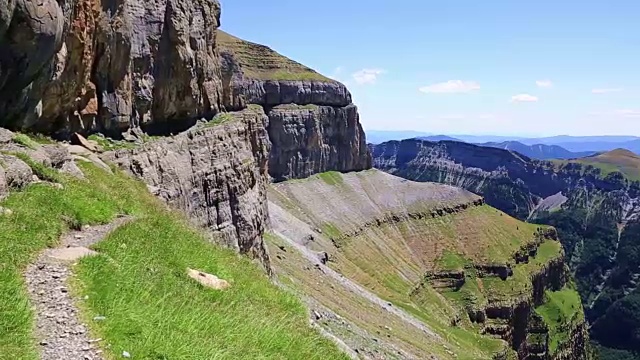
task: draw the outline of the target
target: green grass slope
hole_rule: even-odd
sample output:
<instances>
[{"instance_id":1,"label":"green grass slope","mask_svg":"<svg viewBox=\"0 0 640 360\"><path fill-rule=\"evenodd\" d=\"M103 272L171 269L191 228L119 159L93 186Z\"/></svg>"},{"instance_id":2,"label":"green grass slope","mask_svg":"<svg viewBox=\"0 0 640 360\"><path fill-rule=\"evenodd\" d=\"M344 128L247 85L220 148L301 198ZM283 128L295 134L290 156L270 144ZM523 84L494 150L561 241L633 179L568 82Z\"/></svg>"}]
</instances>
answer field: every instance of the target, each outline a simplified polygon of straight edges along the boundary
<instances>
[{"instance_id":1,"label":"green grass slope","mask_svg":"<svg viewBox=\"0 0 640 360\"><path fill-rule=\"evenodd\" d=\"M572 162L579 163L585 165L590 165L600 169L602 175L605 176L614 172L619 172L626 176L629 180L640 181L640 156L626 149L616 149L614 150L598 154L582 158L569 160L561 160L553 161L557 164L566 164Z\"/></svg>"},{"instance_id":2,"label":"green grass slope","mask_svg":"<svg viewBox=\"0 0 640 360\"><path fill-rule=\"evenodd\" d=\"M120 228L95 246L101 255L81 260L73 269L76 275L72 288L81 300L81 314L89 324L94 338L101 338L107 358L119 358L124 350L139 359L236 359L240 358L281 359L284 354L291 359L346 359L345 355L331 342L310 327L306 310L294 295L280 290L249 260L209 243L205 235L190 227L186 219L170 211L147 191L145 185L118 172L112 175L90 164L79 163L87 179L79 180L30 162L38 176L64 184L61 190L45 183L33 184L0 202L0 206L11 209L13 214L0 216L0 359L37 359L37 347L33 332L34 318L22 274L27 264L43 249L56 244L60 235L70 227L77 228L83 225L108 223L119 214L130 214L136 219ZM187 277L187 267L215 273L233 285L222 293L203 287ZM93 318L98 315L107 317L104 321L94 323Z\"/></svg>"},{"instance_id":3,"label":"green grass slope","mask_svg":"<svg viewBox=\"0 0 640 360\"><path fill-rule=\"evenodd\" d=\"M254 43L240 39L223 31L217 30L217 44L221 49L233 53L246 77L262 80L307 80L329 82L335 82L335 81L320 74L313 70L278 53L266 46Z\"/></svg>"},{"instance_id":4,"label":"green grass slope","mask_svg":"<svg viewBox=\"0 0 640 360\"><path fill-rule=\"evenodd\" d=\"M532 294L533 288L531 278L551 262L562 258L562 249L559 242L549 239L541 240L534 235L540 226L522 222L486 205L473 204L478 197L463 190L438 184L410 182L376 170L357 173L341 174L336 173L320 174L305 180L297 180L271 185L270 194L273 227L293 240L297 239L313 252L326 251L329 255L329 266L390 302L406 310L435 330L447 343L452 352L460 359L476 359L491 358L495 353L504 351L506 343L481 333L481 325L470 322L465 310L471 302L482 305L492 302L512 302ZM436 289L423 281L425 273L464 269L467 274L466 282L461 289ZM475 276L474 265L508 265L513 269L513 275L504 280L494 276ZM516 264L514 256L522 247L537 246L537 254L524 263ZM316 229L313 241L304 241L309 229ZM437 209L450 209L435 216L430 214ZM298 221L308 224L308 230L299 225ZM571 305L581 308L578 298ZM473 203L466 208L459 205Z\"/></svg>"}]
</instances>

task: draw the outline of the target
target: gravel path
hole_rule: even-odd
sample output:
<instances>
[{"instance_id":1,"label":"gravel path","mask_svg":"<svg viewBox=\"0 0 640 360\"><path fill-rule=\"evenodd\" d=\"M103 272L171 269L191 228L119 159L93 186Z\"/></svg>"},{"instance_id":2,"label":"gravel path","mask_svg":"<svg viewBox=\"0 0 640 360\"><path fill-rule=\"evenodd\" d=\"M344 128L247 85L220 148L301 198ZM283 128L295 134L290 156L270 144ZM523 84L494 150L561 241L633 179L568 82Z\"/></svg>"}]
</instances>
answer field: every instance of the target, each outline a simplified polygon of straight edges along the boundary
<instances>
[{"instance_id":1,"label":"gravel path","mask_svg":"<svg viewBox=\"0 0 640 360\"><path fill-rule=\"evenodd\" d=\"M36 261L28 266L25 275L31 302L35 306L36 320L36 334L39 340L41 360L91 360L104 359L98 346L99 339L90 339L86 325L81 323L78 316L78 311L74 304L74 300L68 291L67 280L72 275L69 266L81 256L96 254L87 247L101 240L110 232L131 219L127 217L121 217L108 224L104 225L89 227L81 231L73 231L65 235L57 248L45 250Z\"/></svg>"}]
</instances>

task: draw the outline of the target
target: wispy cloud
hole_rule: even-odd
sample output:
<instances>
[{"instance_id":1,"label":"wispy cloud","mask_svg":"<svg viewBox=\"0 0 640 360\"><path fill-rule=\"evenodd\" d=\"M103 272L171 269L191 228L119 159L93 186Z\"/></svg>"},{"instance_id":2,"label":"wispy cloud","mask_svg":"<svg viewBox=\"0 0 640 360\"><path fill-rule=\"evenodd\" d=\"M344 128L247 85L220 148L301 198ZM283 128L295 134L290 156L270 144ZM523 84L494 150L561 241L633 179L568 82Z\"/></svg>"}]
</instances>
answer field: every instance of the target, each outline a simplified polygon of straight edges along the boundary
<instances>
[{"instance_id":1,"label":"wispy cloud","mask_svg":"<svg viewBox=\"0 0 640 360\"><path fill-rule=\"evenodd\" d=\"M618 109L620 110L616 110L615 113L616 114L623 117L630 118L636 118L640 117L640 110L634 109Z\"/></svg>"},{"instance_id":2,"label":"wispy cloud","mask_svg":"<svg viewBox=\"0 0 640 360\"><path fill-rule=\"evenodd\" d=\"M609 93L620 92L624 90L621 88L595 88L597 89L592 89L592 93L595 94L604 94Z\"/></svg>"},{"instance_id":3,"label":"wispy cloud","mask_svg":"<svg viewBox=\"0 0 640 360\"><path fill-rule=\"evenodd\" d=\"M420 92L429 93L466 93L481 89L480 86L477 82L473 81L453 80L448 80L450 81L430 85L421 87L419 89Z\"/></svg>"},{"instance_id":4,"label":"wispy cloud","mask_svg":"<svg viewBox=\"0 0 640 360\"><path fill-rule=\"evenodd\" d=\"M526 94L519 94L511 97L511 102L536 102L539 100L538 97L532 95Z\"/></svg>"},{"instance_id":5,"label":"wispy cloud","mask_svg":"<svg viewBox=\"0 0 640 360\"><path fill-rule=\"evenodd\" d=\"M440 119L445 120L461 120L466 118L466 116L462 114L447 114L439 117Z\"/></svg>"},{"instance_id":6,"label":"wispy cloud","mask_svg":"<svg viewBox=\"0 0 640 360\"><path fill-rule=\"evenodd\" d=\"M368 84L375 84L377 80L380 75L385 73L386 71L382 69L374 68L366 68L358 71L352 74L352 76L356 83L361 85Z\"/></svg>"},{"instance_id":7,"label":"wispy cloud","mask_svg":"<svg viewBox=\"0 0 640 360\"><path fill-rule=\"evenodd\" d=\"M545 79L547 80L540 80L536 81L536 85L540 88L548 88L553 87L553 84L551 80Z\"/></svg>"}]
</instances>

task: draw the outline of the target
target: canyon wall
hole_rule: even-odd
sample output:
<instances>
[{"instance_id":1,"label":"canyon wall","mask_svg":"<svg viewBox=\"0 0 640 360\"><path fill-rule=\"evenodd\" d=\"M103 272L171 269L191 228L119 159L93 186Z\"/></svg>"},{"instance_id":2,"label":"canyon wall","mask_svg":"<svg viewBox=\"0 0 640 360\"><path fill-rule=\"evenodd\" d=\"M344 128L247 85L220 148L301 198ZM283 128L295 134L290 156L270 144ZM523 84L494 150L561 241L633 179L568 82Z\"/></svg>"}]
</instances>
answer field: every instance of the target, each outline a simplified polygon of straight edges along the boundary
<instances>
[{"instance_id":1,"label":"canyon wall","mask_svg":"<svg viewBox=\"0 0 640 360\"><path fill-rule=\"evenodd\" d=\"M218 1L184 0L163 0L156 2L105 0L46 0L42 1L18 0L0 2L0 126L14 130L45 133L64 139L77 132L86 135L98 132L116 139L129 137L148 138L144 133L161 136L151 143L104 154L105 159L113 161L142 179L171 204L186 211L196 222L219 234L227 245L260 258L269 269L269 262L262 242L267 216L265 184L269 181L304 177L327 170L347 171L368 169L371 162L357 110L345 86L283 56L265 46L241 40L219 30L221 11ZM202 121L221 126L197 127ZM224 111L232 111L225 117L219 117Z\"/></svg>"}]
</instances>

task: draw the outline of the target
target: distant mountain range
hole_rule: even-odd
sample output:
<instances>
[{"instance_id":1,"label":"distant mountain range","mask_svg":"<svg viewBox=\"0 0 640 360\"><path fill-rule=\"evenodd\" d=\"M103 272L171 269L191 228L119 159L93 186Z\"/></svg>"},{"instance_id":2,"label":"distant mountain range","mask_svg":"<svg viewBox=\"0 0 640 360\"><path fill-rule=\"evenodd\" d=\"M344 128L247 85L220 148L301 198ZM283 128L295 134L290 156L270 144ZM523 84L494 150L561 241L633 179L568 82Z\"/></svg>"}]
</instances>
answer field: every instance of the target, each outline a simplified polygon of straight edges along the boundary
<instances>
[{"instance_id":1,"label":"distant mountain range","mask_svg":"<svg viewBox=\"0 0 640 360\"><path fill-rule=\"evenodd\" d=\"M556 145L549 145L541 144L527 145L517 141L508 141L497 143L493 142L483 143L478 145L498 148L517 152L531 158L544 160L545 159L571 159L589 156L597 152L593 151L572 152L563 147Z\"/></svg>"},{"instance_id":2,"label":"distant mountain range","mask_svg":"<svg viewBox=\"0 0 640 360\"><path fill-rule=\"evenodd\" d=\"M514 151L534 159L573 159L593 155L600 152L618 149L625 149L640 155L640 137L632 136L571 136L563 135L550 137L532 138L498 136L460 135L436 135L412 131L367 131L367 141L372 144L380 143L385 141L412 138L436 142L441 141L458 141Z\"/></svg>"}]
</instances>

